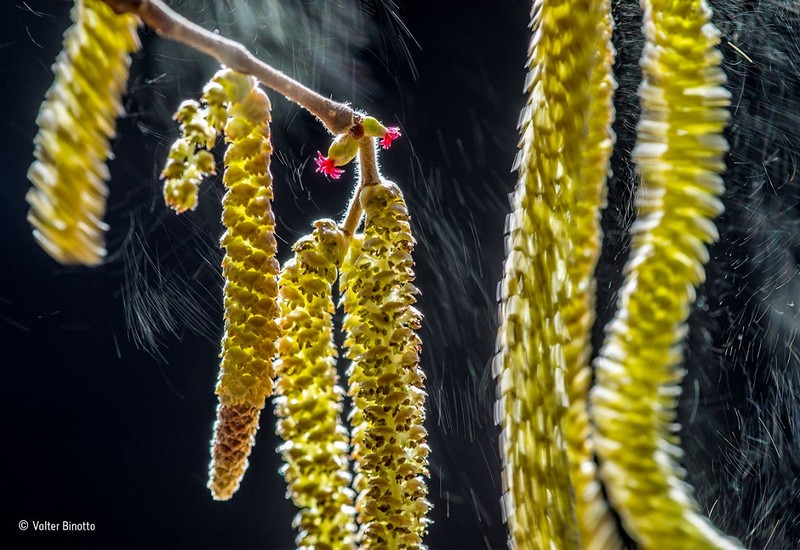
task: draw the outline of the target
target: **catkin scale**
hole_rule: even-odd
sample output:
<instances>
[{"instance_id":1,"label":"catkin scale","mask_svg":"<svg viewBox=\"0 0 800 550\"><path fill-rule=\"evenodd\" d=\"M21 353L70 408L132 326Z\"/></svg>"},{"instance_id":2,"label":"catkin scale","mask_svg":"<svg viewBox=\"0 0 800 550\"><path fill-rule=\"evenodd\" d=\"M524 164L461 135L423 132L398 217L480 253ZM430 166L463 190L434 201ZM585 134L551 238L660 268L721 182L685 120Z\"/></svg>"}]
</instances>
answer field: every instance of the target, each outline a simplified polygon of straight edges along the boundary
<instances>
[{"instance_id":1,"label":"catkin scale","mask_svg":"<svg viewBox=\"0 0 800 550\"><path fill-rule=\"evenodd\" d=\"M117 15L101 0L79 0L71 10L72 24L65 34L63 47L54 66L55 79L45 98L37 118L39 131L34 139L36 159L28 171L28 178L34 184L26 198L31 208L28 215L36 241L49 255L62 264L99 265L105 256L105 233L109 227L103 222L106 208L108 170L106 161L113 157L109 140L115 136L115 120L122 112L121 97L127 81L131 53L140 48L137 30L140 23L137 17L130 15Z\"/></svg>"},{"instance_id":2,"label":"catkin scale","mask_svg":"<svg viewBox=\"0 0 800 550\"><path fill-rule=\"evenodd\" d=\"M216 391L220 401L214 430L209 484L213 497L219 500L229 499L237 489L246 468L261 410L272 391L273 375L272 361L279 332L278 324L277 287L278 264L275 256L274 217L271 210L272 191L269 164L271 151L269 127L269 100L253 78L230 70L222 70L213 78L215 92L224 91L228 116L224 128L225 138L229 145L224 157L226 170L223 178L227 191L224 197L222 218L226 231L220 242L226 252L223 259L225 327L222 343L220 371ZM220 124L219 105L209 110ZM217 93L209 102L215 104L220 97Z\"/></svg>"},{"instance_id":3,"label":"catkin scale","mask_svg":"<svg viewBox=\"0 0 800 550\"><path fill-rule=\"evenodd\" d=\"M416 334L421 316L413 306L417 291L413 284L413 244L407 210L399 188L391 182L365 186L359 197L366 216L364 234L353 238L341 270L342 300L346 315L344 323L346 355L352 362L348 372L349 392L354 402L350 417L355 473L354 487L358 493L356 505L359 526L358 541L361 548L421 548L428 521L426 515L430 505L426 498L427 455L426 432L424 426L424 375L418 365L421 342Z\"/></svg>"},{"instance_id":4,"label":"catkin scale","mask_svg":"<svg viewBox=\"0 0 800 550\"><path fill-rule=\"evenodd\" d=\"M700 512L679 464L681 454L675 418L683 371L682 343L687 331L686 321L695 298L695 288L705 279L704 264L709 260L706 246L718 238L712 219L721 212L723 158L728 146L722 135L728 116L729 93L725 89L716 29L710 24L710 11L703 0L644 0L645 46L642 55L643 80L640 90L642 113L633 157L642 177L636 199L638 214L617 313L608 326L606 340L595 363L597 382L591 393L592 412L597 428L597 450L609 497L627 529L642 547L657 548L669 540L671 546L691 548L734 548L738 542L721 534Z\"/></svg>"},{"instance_id":5,"label":"catkin scale","mask_svg":"<svg viewBox=\"0 0 800 550\"><path fill-rule=\"evenodd\" d=\"M349 471L349 435L340 420L344 391L338 384L336 369L336 348L333 341L332 317L335 310L332 295L332 288L348 244L346 237L331 220L318 220L312 235L303 238L293 246L295 256L282 267L279 279L279 296L281 337L278 342L278 358L275 363L275 410L278 418L277 432L286 441L279 449L286 464L282 470L288 486L288 493L299 510L294 522L299 532L296 540L297 548L338 549L355 549L355 510L353 506L354 494L349 486L352 480Z\"/></svg>"}]
</instances>

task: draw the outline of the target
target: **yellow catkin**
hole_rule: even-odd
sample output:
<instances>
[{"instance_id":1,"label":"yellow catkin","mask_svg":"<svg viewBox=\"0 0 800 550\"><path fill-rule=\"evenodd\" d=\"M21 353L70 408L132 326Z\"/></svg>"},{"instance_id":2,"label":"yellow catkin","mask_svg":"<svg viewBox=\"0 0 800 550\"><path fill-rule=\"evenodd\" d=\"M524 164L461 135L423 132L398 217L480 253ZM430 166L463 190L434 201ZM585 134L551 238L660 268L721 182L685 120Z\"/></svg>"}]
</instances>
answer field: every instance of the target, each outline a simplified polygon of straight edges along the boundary
<instances>
[{"instance_id":1,"label":"yellow catkin","mask_svg":"<svg viewBox=\"0 0 800 550\"><path fill-rule=\"evenodd\" d=\"M279 296L281 337L278 342L278 359L275 363L277 432L286 441L279 449L286 464L282 470L293 502L300 510L294 522L299 532L295 543L299 549L355 549L355 522L354 493L349 487L351 480L349 469L349 436L341 421L343 390L339 385L336 367L336 347L333 340L332 319L335 309L332 297L332 287L348 245L347 239L332 220L318 220L312 235L303 238L294 245L294 257L282 267L279 279Z\"/></svg>"},{"instance_id":2,"label":"yellow catkin","mask_svg":"<svg viewBox=\"0 0 800 550\"><path fill-rule=\"evenodd\" d=\"M528 103L520 119L519 181L507 222L506 259L499 295L501 299L497 354L493 369L498 381L497 421L502 425L501 444L504 490L503 507L513 548L576 548L581 544L569 466L572 457L573 471L591 465L591 445L568 447L566 436L585 441L589 436L588 420L575 410L584 406L588 371L588 332L592 319L592 286L586 284L596 259L599 234L596 215L603 198L605 171L599 166L608 156L611 143L595 144L590 156L585 149L590 133L589 116L595 117L592 136L611 140L607 123L611 82L607 72L609 18L606 2L589 0L535 0L532 12L533 37L529 51ZM592 520L600 531L588 544L605 544L613 535L591 470L576 480L586 521ZM572 209L583 194L586 200L580 220L573 219Z\"/></svg>"},{"instance_id":3,"label":"yellow catkin","mask_svg":"<svg viewBox=\"0 0 800 550\"><path fill-rule=\"evenodd\" d=\"M640 89L642 109L637 146L632 154L641 174L641 185L636 197L638 216L616 317L608 326L605 343L596 362L596 385L592 392L592 412L597 428L597 448L603 477L613 506L619 513L627 530L643 548L734 548L738 542L723 535L700 512L679 464L681 455L675 418L683 371L681 365L686 323L697 286L705 279L704 265L708 260L707 245L719 238L713 220L721 211L723 157L728 147L722 133L728 117L729 94L724 87L718 32L710 22L710 11L703 0L644 0L645 45L642 56L643 82Z\"/></svg>"},{"instance_id":4,"label":"yellow catkin","mask_svg":"<svg viewBox=\"0 0 800 550\"><path fill-rule=\"evenodd\" d=\"M178 213L196 209L198 202L199 185L206 176L215 173L215 160L210 150L214 147L217 137L217 129L208 122L208 108L193 100L183 102L176 113L175 118L180 124L181 135L171 147L165 167L161 175L165 179L163 193L166 204Z\"/></svg>"},{"instance_id":5,"label":"yellow catkin","mask_svg":"<svg viewBox=\"0 0 800 550\"><path fill-rule=\"evenodd\" d=\"M218 135L223 132L228 121L227 107L233 84L230 80L231 71L221 70L206 85L200 102L189 100L182 102L174 117L180 124L181 135L171 147L165 167L161 174L165 181L163 191L165 203L178 213L196 209L198 202L199 186L205 177L216 172L214 157L210 151L215 145ZM243 81L239 83L246 87L248 83Z\"/></svg>"},{"instance_id":6,"label":"yellow catkin","mask_svg":"<svg viewBox=\"0 0 800 550\"><path fill-rule=\"evenodd\" d=\"M366 186L359 197L366 214L364 234L353 238L350 249L341 270L341 287L345 312L346 356L353 361L348 371L350 394L353 400L351 419L357 514L359 526L358 541L361 548L423 548L422 541L428 525L426 515L430 505L426 498L427 457L430 450L426 443L424 374L418 366L421 342L416 333L422 317L413 305L417 291L413 284L413 261L411 256L414 244L407 210L400 190L394 183L385 183Z\"/></svg>"},{"instance_id":7,"label":"yellow catkin","mask_svg":"<svg viewBox=\"0 0 800 550\"><path fill-rule=\"evenodd\" d=\"M588 136L585 143L580 177L571 188L569 210L572 220L571 239L573 250L568 259L568 274L572 290L569 301L560 308L569 337L564 347L566 388L569 404L564 421L564 428L571 481L575 494L577 519L582 548L589 550L621 548L622 544L617 531L617 523L609 511L598 476L592 432L587 403L591 377L591 333L595 320L595 284L594 271L601 251L602 235L600 226L601 208L605 207L610 157L613 149L614 137L611 127L614 118L613 95L616 85L613 75L614 51L611 41L612 27L609 0L599 3L598 31L595 36L597 56L593 64L589 84Z\"/></svg>"},{"instance_id":8,"label":"yellow catkin","mask_svg":"<svg viewBox=\"0 0 800 550\"><path fill-rule=\"evenodd\" d=\"M124 111L120 100L127 82L131 53L139 49L138 18L131 15L116 15L102 0L78 0L71 11L73 23L65 33L63 47L53 67L55 78L41 107L37 121L40 130L34 140L36 159L28 171L28 177L34 186L25 197L31 207L28 216L36 240L49 255L62 264L99 265L105 257L105 232L108 228L104 221L109 173L106 162L112 155L110 140L115 134L115 120Z\"/></svg>"},{"instance_id":9,"label":"yellow catkin","mask_svg":"<svg viewBox=\"0 0 800 550\"><path fill-rule=\"evenodd\" d=\"M247 461L258 425L259 414L272 390L273 378L272 361L278 336L277 276L279 267L276 259L275 220L271 209L272 179L269 170L271 149L269 129L270 111L269 100L253 78L230 70L223 70L213 78L226 92L228 118L224 128L225 138L229 145L224 157L226 194L223 200L223 225L227 229L220 242L226 253L223 260L225 328L222 344L220 373L216 390L219 400L218 417L215 423L209 486L215 499L224 500L230 498L236 490L247 466Z\"/></svg>"}]
</instances>

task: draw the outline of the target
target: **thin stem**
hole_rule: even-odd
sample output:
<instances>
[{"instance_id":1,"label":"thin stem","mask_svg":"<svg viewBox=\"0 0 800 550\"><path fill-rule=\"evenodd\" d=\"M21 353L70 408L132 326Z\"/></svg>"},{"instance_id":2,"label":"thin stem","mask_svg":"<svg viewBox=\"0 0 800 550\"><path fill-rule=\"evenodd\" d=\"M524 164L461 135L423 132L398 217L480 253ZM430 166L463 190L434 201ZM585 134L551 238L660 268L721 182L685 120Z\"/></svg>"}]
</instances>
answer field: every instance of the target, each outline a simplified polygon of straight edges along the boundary
<instances>
[{"instance_id":1,"label":"thin stem","mask_svg":"<svg viewBox=\"0 0 800 550\"><path fill-rule=\"evenodd\" d=\"M274 90L307 110L319 119L333 135L337 135L349 131L356 122L355 112L346 104L336 102L319 94L258 59L241 44L200 27L172 10L160 0L103 0L116 14L133 13L162 37L182 43L209 55L231 69L254 76L264 85Z\"/></svg>"},{"instance_id":2,"label":"thin stem","mask_svg":"<svg viewBox=\"0 0 800 550\"><path fill-rule=\"evenodd\" d=\"M354 234L360 223L363 211L360 199L361 192L365 186L380 184L381 178L377 163L374 138L368 137L364 137L359 142L359 183L352 197L345 217L341 225L342 231L349 236Z\"/></svg>"},{"instance_id":3,"label":"thin stem","mask_svg":"<svg viewBox=\"0 0 800 550\"><path fill-rule=\"evenodd\" d=\"M371 137L365 137L359 141L359 155L360 187L380 184L381 178L377 162L375 147L375 139Z\"/></svg>"}]
</instances>

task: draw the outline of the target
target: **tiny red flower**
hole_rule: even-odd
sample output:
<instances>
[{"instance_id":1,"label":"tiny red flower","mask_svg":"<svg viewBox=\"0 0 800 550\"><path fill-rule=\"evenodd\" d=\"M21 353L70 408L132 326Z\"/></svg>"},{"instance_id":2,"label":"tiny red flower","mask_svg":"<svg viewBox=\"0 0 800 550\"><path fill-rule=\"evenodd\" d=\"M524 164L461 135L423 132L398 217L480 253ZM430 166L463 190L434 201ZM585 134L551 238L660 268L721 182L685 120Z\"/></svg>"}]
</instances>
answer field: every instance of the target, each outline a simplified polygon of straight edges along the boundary
<instances>
[{"instance_id":1,"label":"tiny red flower","mask_svg":"<svg viewBox=\"0 0 800 550\"><path fill-rule=\"evenodd\" d=\"M318 151L317 157L315 160L317 167L316 172L321 173L333 179L339 179L344 172L343 169L336 167L334 159L323 156L321 152Z\"/></svg>"},{"instance_id":2,"label":"tiny red flower","mask_svg":"<svg viewBox=\"0 0 800 550\"><path fill-rule=\"evenodd\" d=\"M398 127L389 127L380 142L383 149L389 149L393 141L397 139L402 135Z\"/></svg>"}]
</instances>

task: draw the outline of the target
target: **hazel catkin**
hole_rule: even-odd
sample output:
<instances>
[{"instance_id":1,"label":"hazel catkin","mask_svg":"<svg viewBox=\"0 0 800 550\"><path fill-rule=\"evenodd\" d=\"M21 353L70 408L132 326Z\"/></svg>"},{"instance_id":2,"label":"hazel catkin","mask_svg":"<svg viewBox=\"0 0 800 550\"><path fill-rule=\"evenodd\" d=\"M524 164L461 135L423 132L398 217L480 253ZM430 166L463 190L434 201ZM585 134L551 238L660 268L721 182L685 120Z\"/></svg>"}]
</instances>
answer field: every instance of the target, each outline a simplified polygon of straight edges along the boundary
<instances>
[{"instance_id":1,"label":"hazel catkin","mask_svg":"<svg viewBox=\"0 0 800 550\"><path fill-rule=\"evenodd\" d=\"M25 198L31 207L28 216L36 241L54 259L63 264L99 265L106 256L105 233L108 228L104 221L108 191L109 170L106 162L113 157L110 141L115 135L116 118L123 113L121 98L127 82L131 54L140 48L137 30L140 22L136 16L115 14L107 4L100 0L78 0L71 11L72 24L65 33L63 47L53 67L55 79L47 93L37 118L38 132L34 139L36 159L28 170L28 178L34 184Z\"/></svg>"},{"instance_id":2,"label":"hazel catkin","mask_svg":"<svg viewBox=\"0 0 800 550\"><path fill-rule=\"evenodd\" d=\"M395 184L386 182L363 187L360 198L366 217L363 235L354 238L341 270L342 300L346 315L344 322L346 355L352 362L348 370L348 381L353 407L350 417L355 472L356 506L359 525L358 541L361 548L420 548L428 523L426 516L429 506L426 482L429 449L426 442L424 375L419 366L420 340L416 333L422 316L413 306L417 292L413 284L413 240L407 210L401 191Z\"/></svg>"},{"instance_id":3,"label":"hazel catkin","mask_svg":"<svg viewBox=\"0 0 800 550\"><path fill-rule=\"evenodd\" d=\"M335 309L331 288L338 277L338 270L348 246L348 239L332 220L318 220L312 234L301 239L293 246L294 256L282 267L279 279L279 296L281 337L278 342L278 358L275 363L276 381L275 411L278 418L277 433L286 441L279 449L286 464L282 471L288 486L288 494L299 510L294 522L298 532L296 543L298 548L355 549L355 523L354 494L350 488L351 476L349 469L349 435L341 420L344 392L338 382L332 320Z\"/></svg>"}]
</instances>

